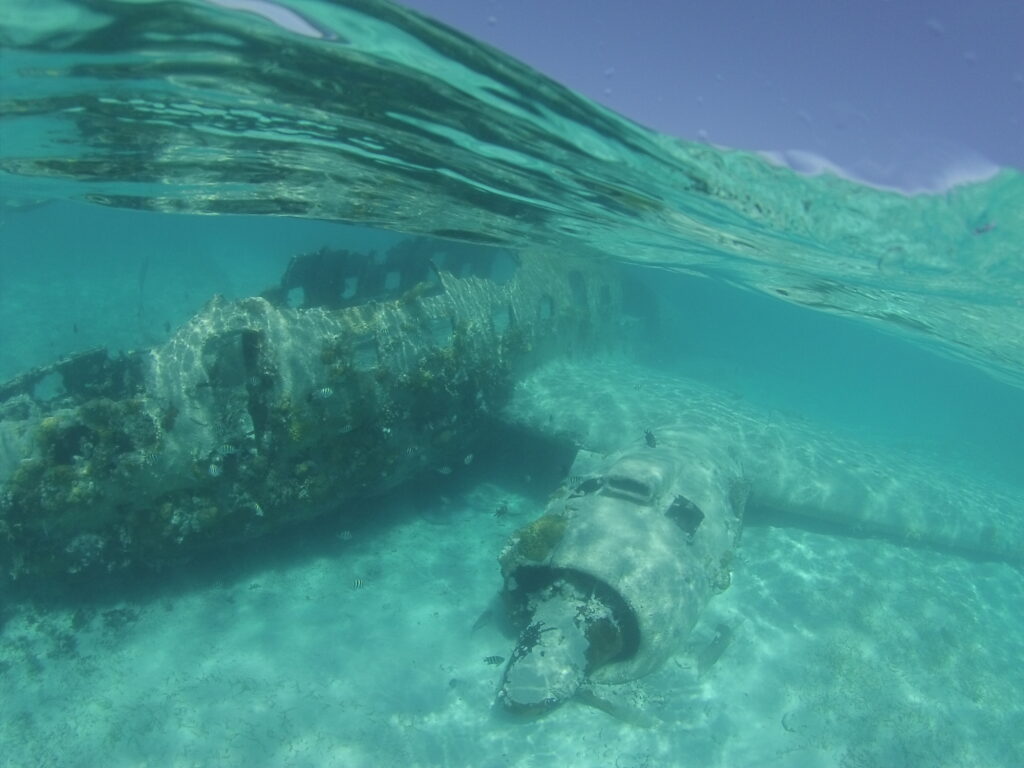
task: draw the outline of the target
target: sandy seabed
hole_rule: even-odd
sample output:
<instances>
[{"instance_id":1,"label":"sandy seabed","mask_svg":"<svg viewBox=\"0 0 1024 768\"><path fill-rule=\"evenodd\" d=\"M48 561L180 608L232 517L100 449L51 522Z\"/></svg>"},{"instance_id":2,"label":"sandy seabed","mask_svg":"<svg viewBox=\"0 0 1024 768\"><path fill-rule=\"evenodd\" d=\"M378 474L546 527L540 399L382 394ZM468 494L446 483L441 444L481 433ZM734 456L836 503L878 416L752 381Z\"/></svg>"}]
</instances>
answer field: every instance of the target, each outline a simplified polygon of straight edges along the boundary
<instances>
[{"instance_id":1,"label":"sandy seabed","mask_svg":"<svg viewBox=\"0 0 1024 768\"><path fill-rule=\"evenodd\" d=\"M12 605L0 639L0 764L7 766L376 766L520 766L671 766L899 768L903 766L1024 766L1024 669L1023 574L1007 564L977 562L871 539L839 538L793 528L748 525L738 549L731 588L714 599L687 644L655 675L601 693L653 722L644 729L573 701L538 722L512 723L493 715L491 707L501 670L484 659L508 655L514 641L495 620L472 629L500 586L496 557L509 533L541 512L541 503L487 483L428 500L394 499L350 528L328 525L289 537L274 554L245 552L195 570L167 574L163 583L74 604ZM699 676L696 659L723 623L732 628L732 641L712 668Z\"/></svg>"}]
</instances>

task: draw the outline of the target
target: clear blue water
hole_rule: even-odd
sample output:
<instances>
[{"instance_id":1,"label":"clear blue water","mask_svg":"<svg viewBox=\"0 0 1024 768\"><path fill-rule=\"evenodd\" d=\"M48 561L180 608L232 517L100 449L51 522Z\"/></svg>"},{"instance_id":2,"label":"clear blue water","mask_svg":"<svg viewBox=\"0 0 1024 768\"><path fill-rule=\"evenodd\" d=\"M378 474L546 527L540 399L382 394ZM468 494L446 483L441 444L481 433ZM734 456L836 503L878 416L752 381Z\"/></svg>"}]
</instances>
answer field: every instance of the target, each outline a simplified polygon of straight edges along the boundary
<instances>
[{"instance_id":1,"label":"clear blue water","mask_svg":"<svg viewBox=\"0 0 1024 768\"><path fill-rule=\"evenodd\" d=\"M122 574L22 578L18 509L0 506L5 570L0 617L0 763L19 765L433 765L1014 766L1024 764L1020 740L1024 511L1024 305L1021 301L1024 179L1016 170L939 196L905 197L826 176L803 178L751 154L692 145L646 132L471 40L389 5L301 3L287 30L261 16L200 3L67 3L40 10L15 2L3 14L0 186L0 380L91 348L160 349L217 294L242 300L275 285L293 255L326 247L382 252L415 234L613 264L641 298L622 318L645 329L593 387L535 407L553 425L581 413L629 440L641 437L639 417L701 421L693 402L713 403L719 428L746 419L787 437L774 474L828 487L840 463L872 467L856 492L913 506L937 493L943 532L935 541L893 502L891 526L866 526L852 497L807 520L798 481L782 481L769 509L752 509L735 556L731 587L711 600L692 634L659 672L602 694L655 720L650 729L573 701L540 721L509 724L490 713L501 670L482 659L508 656L517 639L494 620L472 629L502 584L496 559L513 531L539 516L565 470L543 456L506 455L478 441L458 450L476 461L438 465L384 496L329 508L313 521L152 569L136 563ZM724 622L733 640L705 675L696 663ZM92 523L57 505L51 523L89 535ZM612 420L605 394L622 406Z\"/></svg>"}]
</instances>

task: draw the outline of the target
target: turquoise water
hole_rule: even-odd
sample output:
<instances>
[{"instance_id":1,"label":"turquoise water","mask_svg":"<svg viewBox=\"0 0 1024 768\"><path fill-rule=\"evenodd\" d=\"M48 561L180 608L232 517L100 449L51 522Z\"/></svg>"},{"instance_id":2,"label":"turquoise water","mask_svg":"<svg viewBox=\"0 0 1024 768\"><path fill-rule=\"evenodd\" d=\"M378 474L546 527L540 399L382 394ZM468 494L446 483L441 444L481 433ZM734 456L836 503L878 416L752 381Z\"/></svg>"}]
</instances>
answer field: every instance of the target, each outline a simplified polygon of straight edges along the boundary
<instances>
[{"instance_id":1,"label":"turquoise water","mask_svg":"<svg viewBox=\"0 0 1024 768\"><path fill-rule=\"evenodd\" d=\"M260 15L198 3L13 4L3 9L0 261L0 381L95 347L116 351L165 349L216 295L239 301L277 285L293 256L325 247L381 254L417 235L475 244L474 258L492 259L490 247L615 270L624 292L615 340L593 359L578 349L516 372L515 395L460 415L494 419L480 432L451 432L418 472L385 493L344 494L303 521L220 540L216 547L105 568L102 558L51 568L88 536L111 534L77 501L42 502L43 519L28 519L20 501L45 492L7 485L0 513L4 575L0 613L0 764L20 765L423 765L1017 766L1024 763L1020 739L1024 513L1024 303L1021 299L1024 178L1015 170L940 195L910 197L827 176L802 177L753 155L654 135L473 41L390 4L297 2L287 30ZM710 600L693 630L659 671L626 684L594 686L619 716L572 699L541 720L509 723L492 710L503 666L518 638L500 619L498 555L516 530L538 517L569 472L562 439L608 454L678 421L738 456L753 489L728 588ZM292 461L313 479L342 471L322 457L375 464L338 433ZM0 432L0 479L39 459L10 429ZM62 415L62 397L29 389L43 410L32 429ZM234 445L202 465L211 478L231 470ZM0 423L22 424L23 412L5 403ZM308 405L341 395L317 384ZM57 467L99 467L68 455ZM400 440L403 417L382 423ZM712 654L723 624L731 640Z\"/></svg>"}]
</instances>

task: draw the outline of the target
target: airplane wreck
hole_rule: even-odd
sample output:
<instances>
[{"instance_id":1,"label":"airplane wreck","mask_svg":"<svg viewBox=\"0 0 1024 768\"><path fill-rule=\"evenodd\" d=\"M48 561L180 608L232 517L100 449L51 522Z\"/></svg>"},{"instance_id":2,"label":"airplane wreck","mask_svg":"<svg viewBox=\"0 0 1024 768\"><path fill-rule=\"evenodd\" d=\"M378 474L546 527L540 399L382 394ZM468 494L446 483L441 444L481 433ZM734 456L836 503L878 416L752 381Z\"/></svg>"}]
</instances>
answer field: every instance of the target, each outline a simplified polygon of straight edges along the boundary
<instances>
[{"instance_id":1,"label":"airplane wreck","mask_svg":"<svg viewBox=\"0 0 1024 768\"><path fill-rule=\"evenodd\" d=\"M0 386L0 555L9 578L17 579L181 561L193 552L263 535L284 526L386 491L419 474L463 461L482 425L504 406L518 377L544 359L611 348L621 308L621 291L610 268L535 254L424 253L424 240L402 243L382 257L326 250L293 259L280 284L262 295L235 301L214 298L163 345L117 355L97 348L36 369Z\"/></svg>"},{"instance_id":2,"label":"airplane wreck","mask_svg":"<svg viewBox=\"0 0 1024 768\"><path fill-rule=\"evenodd\" d=\"M256 296L234 300L215 297L161 345L123 353L92 349L35 369L0 385L0 561L5 579L22 584L180 563L327 513L339 514L413 479L465 462L487 430L504 429L538 443L558 444L568 459L561 484L540 516L514 533L498 557L505 610L520 633L497 690L499 706L514 714L538 715L588 691L589 681L621 682L654 672L693 627L709 598L727 588L745 515L777 514L825 523L841 531L1020 564L1024 533L1019 499L820 431L796 419L768 417L708 387L644 368L628 358L638 327L624 315L628 285L612 264L535 252L474 251L412 239L380 256L325 249L293 258L279 284Z\"/></svg>"}]
</instances>

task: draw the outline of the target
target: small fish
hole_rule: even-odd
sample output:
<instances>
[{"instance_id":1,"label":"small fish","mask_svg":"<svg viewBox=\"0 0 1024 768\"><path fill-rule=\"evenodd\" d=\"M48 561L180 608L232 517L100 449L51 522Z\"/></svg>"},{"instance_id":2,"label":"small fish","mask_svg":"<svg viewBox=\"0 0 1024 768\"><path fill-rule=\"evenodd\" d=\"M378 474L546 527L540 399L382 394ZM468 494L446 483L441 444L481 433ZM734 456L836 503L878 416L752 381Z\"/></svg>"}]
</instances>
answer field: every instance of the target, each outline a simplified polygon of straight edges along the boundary
<instances>
[{"instance_id":1,"label":"small fish","mask_svg":"<svg viewBox=\"0 0 1024 768\"><path fill-rule=\"evenodd\" d=\"M503 518L511 511L507 502L503 502L494 510L493 515L496 518Z\"/></svg>"},{"instance_id":2,"label":"small fish","mask_svg":"<svg viewBox=\"0 0 1024 768\"><path fill-rule=\"evenodd\" d=\"M483 661L490 665L499 665L505 660L504 657L495 655L484 657Z\"/></svg>"},{"instance_id":3,"label":"small fish","mask_svg":"<svg viewBox=\"0 0 1024 768\"><path fill-rule=\"evenodd\" d=\"M436 470L440 475L446 476L451 475L453 470L450 466L445 465L441 467Z\"/></svg>"},{"instance_id":4,"label":"small fish","mask_svg":"<svg viewBox=\"0 0 1024 768\"><path fill-rule=\"evenodd\" d=\"M218 463L211 463L208 468L208 474L214 478L219 477L222 473L222 466Z\"/></svg>"},{"instance_id":5,"label":"small fish","mask_svg":"<svg viewBox=\"0 0 1024 768\"><path fill-rule=\"evenodd\" d=\"M322 401L330 399L334 393L332 388L328 386L325 386L313 392L313 399Z\"/></svg>"},{"instance_id":6,"label":"small fish","mask_svg":"<svg viewBox=\"0 0 1024 768\"><path fill-rule=\"evenodd\" d=\"M348 541L352 540L353 536L352 532L349 530L343 530L337 534L337 538L342 541Z\"/></svg>"},{"instance_id":7,"label":"small fish","mask_svg":"<svg viewBox=\"0 0 1024 768\"><path fill-rule=\"evenodd\" d=\"M468 466L472 463L474 457L474 453L470 453L465 456L465 457L463 461L464 464Z\"/></svg>"},{"instance_id":8,"label":"small fish","mask_svg":"<svg viewBox=\"0 0 1024 768\"><path fill-rule=\"evenodd\" d=\"M361 589L365 586L365 582L363 578L356 577L352 583L352 589L357 590Z\"/></svg>"},{"instance_id":9,"label":"small fish","mask_svg":"<svg viewBox=\"0 0 1024 768\"><path fill-rule=\"evenodd\" d=\"M649 429L644 431L644 438L647 446L653 448L657 446L657 441L655 436L653 432Z\"/></svg>"}]
</instances>

